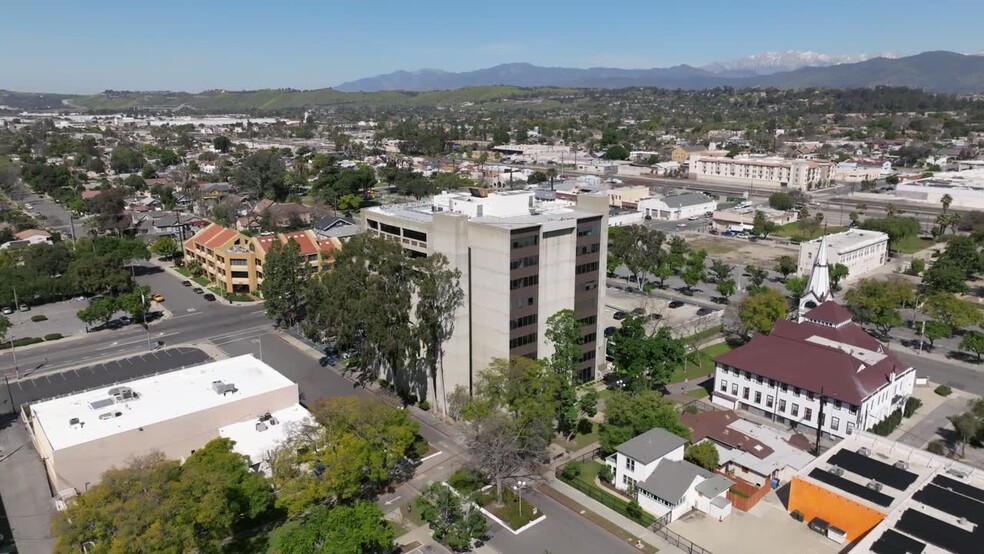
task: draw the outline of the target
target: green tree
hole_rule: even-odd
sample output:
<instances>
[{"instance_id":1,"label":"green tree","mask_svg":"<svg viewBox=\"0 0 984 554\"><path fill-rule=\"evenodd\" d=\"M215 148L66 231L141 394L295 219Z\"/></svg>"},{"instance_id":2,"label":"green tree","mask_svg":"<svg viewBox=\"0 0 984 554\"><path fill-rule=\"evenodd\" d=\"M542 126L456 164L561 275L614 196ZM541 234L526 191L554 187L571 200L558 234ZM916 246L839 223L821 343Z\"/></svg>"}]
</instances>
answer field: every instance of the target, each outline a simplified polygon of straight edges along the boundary
<instances>
[{"instance_id":1,"label":"green tree","mask_svg":"<svg viewBox=\"0 0 984 554\"><path fill-rule=\"evenodd\" d=\"M272 241L263 265L264 278L259 290L263 296L267 316L277 322L282 322L291 327L297 322L300 315L300 308L304 302L304 283L307 271L307 264L300 252L300 244L291 237L284 246L278 240Z\"/></svg>"},{"instance_id":2,"label":"green tree","mask_svg":"<svg viewBox=\"0 0 984 554\"><path fill-rule=\"evenodd\" d=\"M737 286L735 280L730 278L717 281L715 288L727 304L729 298L737 292Z\"/></svg>"},{"instance_id":3,"label":"green tree","mask_svg":"<svg viewBox=\"0 0 984 554\"><path fill-rule=\"evenodd\" d=\"M984 322L984 313L974 305L964 301L951 294L937 293L928 297L923 304L923 311L930 317L944 323L955 329L963 329Z\"/></svg>"},{"instance_id":4,"label":"green tree","mask_svg":"<svg viewBox=\"0 0 984 554\"><path fill-rule=\"evenodd\" d=\"M0 315L0 342L4 342L9 331L11 327L11 323L7 317Z\"/></svg>"},{"instance_id":5,"label":"green tree","mask_svg":"<svg viewBox=\"0 0 984 554\"><path fill-rule=\"evenodd\" d=\"M642 319L637 317L628 317L609 339L610 350L613 360L612 365L618 374L628 377L634 389L655 388L668 382L674 371L683 366L686 358L686 347L680 339L673 338L668 327L660 326L653 335L648 333Z\"/></svg>"},{"instance_id":6,"label":"green tree","mask_svg":"<svg viewBox=\"0 0 984 554\"><path fill-rule=\"evenodd\" d=\"M378 400L353 397L333 397L316 402L311 409L317 424L294 429L280 446L267 457L271 468L271 481L277 493L276 503L292 517L310 510L312 503L343 502L378 491L390 481L391 474L406 457L414 455L413 447L418 439L418 426L405 411Z\"/></svg>"},{"instance_id":7,"label":"green tree","mask_svg":"<svg viewBox=\"0 0 984 554\"><path fill-rule=\"evenodd\" d=\"M977 437L981 431L982 427L981 420L976 417L971 412L966 412L958 415L948 417L956 432L959 438L961 447L961 456L965 456L966 448L966 444Z\"/></svg>"},{"instance_id":8,"label":"green tree","mask_svg":"<svg viewBox=\"0 0 984 554\"><path fill-rule=\"evenodd\" d=\"M441 483L433 483L424 489L415 501L422 519L429 524L435 539L447 545L455 551L465 551L470 549L473 540L484 536L487 532L487 521L469 500L467 504L448 487Z\"/></svg>"},{"instance_id":9,"label":"green tree","mask_svg":"<svg viewBox=\"0 0 984 554\"><path fill-rule=\"evenodd\" d=\"M673 402L654 390L645 390L636 392L615 391L606 401L605 414L605 423L600 426L599 437L603 453L609 454L615 451L615 447L651 429L659 427L686 439L690 438L689 429L681 423Z\"/></svg>"},{"instance_id":10,"label":"green tree","mask_svg":"<svg viewBox=\"0 0 984 554\"><path fill-rule=\"evenodd\" d=\"M741 302L738 311L740 329L747 336L753 333L768 334L771 330L776 320L783 319L788 311L788 304L783 295L773 289L766 289L748 296Z\"/></svg>"},{"instance_id":11,"label":"green tree","mask_svg":"<svg viewBox=\"0 0 984 554\"><path fill-rule=\"evenodd\" d=\"M859 224L860 216L858 212L856 211L853 211L849 212L848 216L851 222L851 226L856 226Z\"/></svg>"},{"instance_id":12,"label":"green tree","mask_svg":"<svg viewBox=\"0 0 984 554\"><path fill-rule=\"evenodd\" d=\"M752 233L755 237L767 238L769 234L771 234L779 229L779 225L769 219L764 212L757 210L754 215Z\"/></svg>"},{"instance_id":13,"label":"green tree","mask_svg":"<svg viewBox=\"0 0 984 554\"><path fill-rule=\"evenodd\" d=\"M547 363L557 374L557 430L570 438L576 433L579 412L577 406L577 396L575 388L576 380L583 362L582 340L583 334L581 322L577 319L573 310L565 309L554 314L548 318L545 336L552 344L554 351Z\"/></svg>"},{"instance_id":14,"label":"green tree","mask_svg":"<svg viewBox=\"0 0 984 554\"><path fill-rule=\"evenodd\" d=\"M798 270L798 265L796 260L792 257L788 255L784 255L779 258L775 271L781 274L784 280L788 278L788 276L794 273Z\"/></svg>"},{"instance_id":15,"label":"green tree","mask_svg":"<svg viewBox=\"0 0 984 554\"><path fill-rule=\"evenodd\" d=\"M965 271L957 263L947 259L938 259L930 268L923 273L922 283L924 291L928 293L963 293L968 291L967 279Z\"/></svg>"},{"instance_id":16,"label":"green tree","mask_svg":"<svg viewBox=\"0 0 984 554\"><path fill-rule=\"evenodd\" d=\"M374 502L358 501L351 506L341 505L330 508L323 506L316 506L295 526L285 526L286 531L278 536L274 545L275 551L279 554L388 554L394 550L394 533L378 506Z\"/></svg>"},{"instance_id":17,"label":"green tree","mask_svg":"<svg viewBox=\"0 0 984 554\"><path fill-rule=\"evenodd\" d=\"M697 250L689 253L686 259L683 272L681 278L687 286L689 293L699 283L707 280L705 266L705 262L707 254L705 250Z\"/></svg>"},{"instance_id":18,"label":"green tree","mask_svg":"<svg viewBox=\"0 0 984 554\"><path fill-rule=\"evenodd\" d=\"M897 250L898 243L903 239L913 236L917 236L919 232L919 222L914 218L895 217L897 207L888 217L879 219L867 219L860 224L861 228L868 230L879 231L887 234L889 239L889 248L892 250ZM886 209L887 212L893 206L889 205Z\"/></svg>"},{"instance_id":19,"label":"green tree","mask_svg":"<svg viewBox=\"0 0 984 554\"><path fill-rule=\"evenodd\" d=\"M712 441L706 440L696 444L688 445L685 449L684 459L709 471L715 471L719 465L719 455L717 449Z\"/></svg>"},{"instance_id":20,"label":"green tree","mask_svg":"<svg viewBox=\"0 0 984 554\"><path fill-rule=\"evenodd\" d=\"M981 253L979 248L972 237L962 235L950 237L947 241L947 245L943 252L937 260L936 264L943 263L950 264L961 269L967 279L971 279L978 273L984 270L984 257Z\"/></svg>"},{"instance_id":21,"label":"green tree","mask_svg":"<svg viewBox=\"0 0 984 554\"><path fill-rule=\"evenodd\" d=\"M505 411L529 431L548 439L553 435L552 426L558 410L557 398L560 385L558 374L546 363L524 357L516 357L508 359L494 358L486 369L480 374L476 388L476 398L470 411L472 415L465 418L476 419L476 415L481 415L497 411Z\"/></svg>"},{"instance_id":22,"label":"green tree","mask_svg":"<svg viewBox=\"0 0 984 554\"><path fill-rule=\"evenodd\" d=\"M179 251L179 245L172 237L166 236L162 236L155 240L148 248L149 252L156 254L162 258L169 259L175 256Z\"/></svg>"},{"instance_id":23,"label":"green tree","mask_svg":"<svg viewBox=\"0 0 984 554\"><path fill-rule=\"evenodd\" d=\"M978 363L980 362L984 353L984 333L974 331L967 334L962 338L959 344L960 349L972 352L976 355Z\"/></svg>"},{"instance_id":24,"label":"green tree","mask_svg":"<svg viewBox=\"0 0 984 554\"><path fill-rule=\"evenodd\" d=\"M256 199L266 198L278 201L284 201L290 192L286 180L286 166L277 149L272 148L255 152L244 158L233 174L234 181L238 187Z\"/></svg>"},{"instance_id":25,"label":"green tree","mask_svg":"<svg viewBox=\"0 0 984 554\"><path fill-rule=\"evenodd\" d=\"M941 206L942 204L943 213L946 214L949 207L952 204L953 200L952 196L949 194L944 194L940 200Z\"/></svg>"},{"instance_id":26,"label":"green tree","mask_svg":"<svg viewBox=\"0 0 984 554\"><path fill-rule=\"evenodd\" d=\"M844 264L836 263L829 269L829 278L833 290L840 290L840 281L849 275L849 269Z\"/></svg>"},{"instance_id":27,"label":"green tree","mask_svg":"<svg viewBox=\"0 0 984 554\"><path fill-rule=\"evenodd\" d=\"M144 163L143 157L136 151L128 146L121 145L116 147L111 151L110 158L110 167L117 173L126 173L138 171L143 167Z\"/></svg>"},{"instance_id":28,"label":"green tree","mask_svg":"<svg viewBox=\"0 0 984 554\"><path fill-rule=\"evenodd\" d=\"M748 283L747 290L751 293L765 290L764 283L768 276L768 272L764 269L750 264L745 266L744 270L748 277Z\"/></svg>"},{"instance_id":29,"label":"green tree","mask_svg":"<svg viewBox=\"0 0 984 554\"><path fill-rule=\"evenodd\" d=\"M118 297L117 302L118 308L124 311L135 321L142 321L144 315L150 307L150 291L148 287L139 287L133 291L129 292Z\"/></svg>"},{"instance_id":30,"label":"green tree","mask_svg":"<svg viewBox=\"0 0 984 554\"><path fill-rule=\"evenodd\" d=\"M91 300L88 308L94 321L102 322L105 325L114 318L119 309L118 301L116 297L105 296Z\"/></svg>"},{"instance_id":31,"label":"green tree","mask_svg":"<svg viewBox=\"0 0 984 554\"><path fill-rule=\"evenodd\" d=\"M709 270L714 276L715 281L725 280L731 277L733 270L731 265L721 260L713 260Z\"/></svg>"},{"instance_id":32,"label":"green tree","mask_svg":"<svg viewBox=\"0 0 984 554\"><path fill-rule=\"evenodd\" d=\"M492 411L473 421L468 441L468 454L473 467L492 482L496 489L498 505L503 503L503 489L506 481L522 478L536 478L541 474L544 461L549 457L548 451L549 437L539 432L525 421L498 411Z\"/></svg>"},{"instance_id":33,"label":"green tree","mask_svg":"<svg viewBox=\"0 0 984 554\"><path fill-rule=\"evenodd\" d=\"M796 206L791 196L785 192L777 192L770 195L768 200L769 204L773 209L785 211L791 210Z\"/></svg>"},{"instance_id":34,"label":"green tree","mask_svg":"<svg viewBox=\"0 0 984 554\"><path fill-rule=\"evenodd\" d=\"M787 279L785 283L785 287L790 294L791 298L796 299L800 298L805 290L808 283L808 278L805 276L800 276Z\"/></svg>"},{"instance_id":35,"label":"green tree","mask_svg":"<svg viewBox=\"0 0 984 554\"><path fill-rule=\"evenodd\" d=\"M629 150L625 147L619 144L615 144L607 148L603 155L604 159L609 160L627 160L630 154Z\"/></svg>"},{"instance_id":36,"label":"green tree","mask_svg":"<svg viewBox=\"0 0 984 554\"><path fill-rule=\"evenodd\" d=\"M853 313L858 322L874 325L882 335L887 335L891 329L902 324L902 319L899 310L903 303L907 303L911 306L915 300L915 291L911 283L901 278L895 278L884 280L869 278L860 280L855 286L846 293L844 298L847 306Z\"/></svg>"},{"instance_id":37,"label":"green tree","mask_svg":"<svg viewBox=\"0 0 984 554\"><path fill-rule=\"evenodd\" d=\"M213 139L212 143L214 148L218 151L224 153L228 152L229 148L231 147L231 143L230 139L223 135L219 135Z\"/></svg>"},{"instance_id":38,"label":"green tree","mask_svg":"<svg viewBox=\"0 0 984 554\"><path fill-rule=\"evenodd\" d=\"M921 328L920 333L925 339L929 341L929 348L932 350L935 346L935 340L952 336L953 332L953 328L946 323L935 320L927 320Z\"/></svg>"},{"instance_id":39,"label":"green tree","mask_svg":"<svg viewBox=\"0 0 984 554\"><path fill-rule=\"evenodd\" d=\"M415 334L420 342L420 350L427 367L435 397L436 408L442 413L447 414L447 400L444 385L444 346L453 334L458 310L464 304L464 293L460 285L461 271L455 268L450 267L447 258L440 253L417 260L417 271L415 275L415 282L417 294Z\"/></svg>"}]
</instances>

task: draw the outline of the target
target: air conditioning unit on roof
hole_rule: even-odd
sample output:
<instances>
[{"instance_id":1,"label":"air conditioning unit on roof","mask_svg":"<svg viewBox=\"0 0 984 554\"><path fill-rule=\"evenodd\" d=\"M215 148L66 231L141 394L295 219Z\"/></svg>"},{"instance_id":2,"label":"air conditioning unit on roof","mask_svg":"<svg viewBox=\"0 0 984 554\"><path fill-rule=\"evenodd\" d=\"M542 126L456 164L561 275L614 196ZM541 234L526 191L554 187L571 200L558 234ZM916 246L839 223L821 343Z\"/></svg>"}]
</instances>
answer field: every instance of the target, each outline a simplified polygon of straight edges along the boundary
<instances>
[{"instance_id":1,"label":"air conditioning unit on roof","mask_svg":"<svg viewBox=\"0 0 984 554\"><path fill-rule=\"evenodd\" d=\"M863 456L867 457L871 455L871 451L868 447L863 447L859 449L857 453Z\"/></svg>"}]
</instances>

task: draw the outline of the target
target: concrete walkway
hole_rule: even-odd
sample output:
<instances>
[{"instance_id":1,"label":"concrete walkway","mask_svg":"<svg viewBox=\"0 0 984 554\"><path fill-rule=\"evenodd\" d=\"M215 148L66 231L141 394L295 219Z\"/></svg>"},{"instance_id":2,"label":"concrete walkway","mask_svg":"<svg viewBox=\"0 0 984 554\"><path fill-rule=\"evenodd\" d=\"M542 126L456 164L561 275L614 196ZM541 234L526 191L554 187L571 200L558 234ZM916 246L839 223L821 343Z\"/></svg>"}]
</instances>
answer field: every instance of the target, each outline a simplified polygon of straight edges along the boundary
<instances>
[{"instance_id":1,"label":"concrete walkway","mask_svg":"<svg viewBox=\"0 0 984 554\"><path fill-rule=\"evenodd\" d=\"M54 551L54 540L51 534L51 523L55 510L43 464L37 452L31 443L27 429L22 421L8 418L1 424L7 427L0 431L0 494L18 551L22 554L47 554Z\"/></svg>"}]
</instances>

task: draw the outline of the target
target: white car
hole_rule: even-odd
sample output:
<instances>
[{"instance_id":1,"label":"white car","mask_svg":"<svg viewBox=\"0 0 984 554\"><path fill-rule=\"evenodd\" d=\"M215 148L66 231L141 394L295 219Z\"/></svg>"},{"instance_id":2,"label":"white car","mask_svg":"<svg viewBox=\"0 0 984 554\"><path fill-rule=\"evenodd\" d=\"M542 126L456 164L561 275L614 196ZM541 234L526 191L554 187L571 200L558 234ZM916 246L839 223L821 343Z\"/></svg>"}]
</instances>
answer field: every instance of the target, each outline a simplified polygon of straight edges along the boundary
<instances>
[{"instance_id":1,"label":"white car","mask_svg":"<svg viewBox=\"0 0 984 554\"><path fill-rule=\"evenodd\" d=\"M694 215L688 218L688 220L692 221L696 221L699 219L698 216Z\"/></svg>"},{"instance_id":2,"label":"white car","mask_svg":"<svg viewBox=\"0 0 984 554\"><path fill-rule=\"evenodd\" d=\"M687 224L685 223L680 223L675 226L678 228L686 228L687 226Z\"/></svg>"}]
</instances>

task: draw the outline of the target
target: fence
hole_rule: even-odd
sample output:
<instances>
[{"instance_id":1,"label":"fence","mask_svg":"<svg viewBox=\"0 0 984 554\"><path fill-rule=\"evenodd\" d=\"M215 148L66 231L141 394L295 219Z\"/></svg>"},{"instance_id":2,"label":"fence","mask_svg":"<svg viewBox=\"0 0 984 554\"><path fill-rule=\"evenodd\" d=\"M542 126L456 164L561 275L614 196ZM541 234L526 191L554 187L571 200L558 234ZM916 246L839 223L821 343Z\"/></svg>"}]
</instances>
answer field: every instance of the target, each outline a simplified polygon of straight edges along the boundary
<instances>
[{"instance_id":1,"label":"fence","mask_svg":"<svg viewBox=\"0 0 984 554\"><path fill-rule=\"evenodd\" d=\"M712 553L689 540L672 531L667 529L665 525L659 527L658 522L649 527L651 530L670 544L690 554L712 554Z\"/></svg>"}]
</instances>

